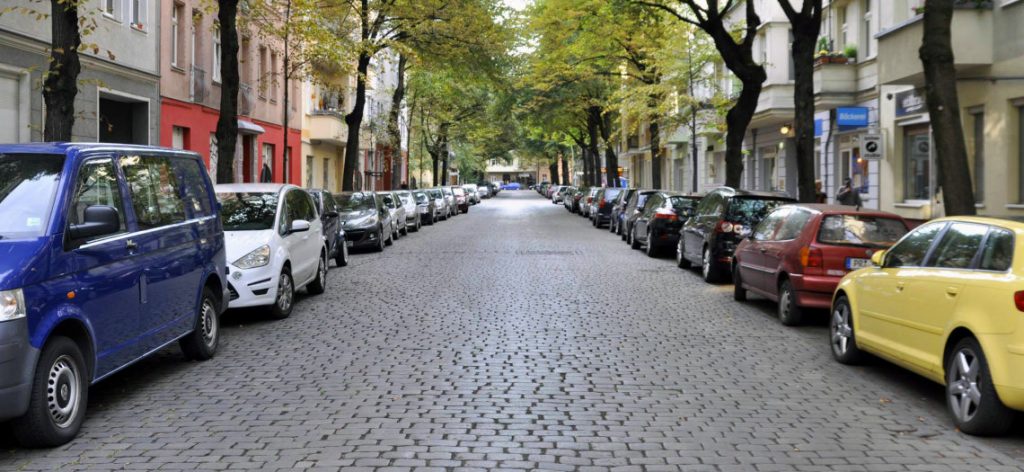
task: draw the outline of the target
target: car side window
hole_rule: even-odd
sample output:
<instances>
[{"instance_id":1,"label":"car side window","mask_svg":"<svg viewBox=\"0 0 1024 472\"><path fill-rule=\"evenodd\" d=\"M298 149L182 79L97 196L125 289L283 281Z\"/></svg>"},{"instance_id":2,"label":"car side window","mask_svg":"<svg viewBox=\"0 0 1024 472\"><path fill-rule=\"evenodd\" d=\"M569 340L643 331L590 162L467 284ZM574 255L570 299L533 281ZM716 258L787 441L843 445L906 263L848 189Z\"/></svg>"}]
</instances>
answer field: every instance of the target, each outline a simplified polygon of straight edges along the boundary
<instances>
[{"instance_id":1,"label":"car side window","mask_svg":"<svg viewBox=\"0 0 1024 472\"><path fill-rule=\"evenodd\" d=\"M906 236L887 252L884 267L890 268L903 267L918 267L922 265L929 249L937 236L946 225L945 223L933 223L917 228Z\"/></svg>"},{"instance_id":2,"label":"car side window","mask_svg":"<svg viewBox=\"0 0 1024 472\"><path fill-rule=\"evenodd\" d=\"M660 207L663 200L660 195L652 195L645 204L643 211L643 217L650 217Z\"/></svg>"},{"instance_id":3,"label":"car side window","mask_svg":"<svg viewBox=\"0 0 1024 472\"><path fill-rule=\"evenodd\" d=\"M718 219L725 215L724 214L725 210L727 206L727 202L726 198L721 195L717 194L712 197L712 201L711 201L707 210L707 215L714 217Z\"/></svg>"},{"instance_id":4,"label":"car side window","mask_svg":"<svg viewBox=\"0 0 1024 472\"><path fill-rule=\"evenodd\" d=\"M279 234L283 235L287 234L288 230L290 229L292 220L290 216L291 211L288 199L286 193L284 198L281 199L280 208L278 218L278 230Z\"/></svg>"},{"instance_id":5,"label":"car side window","mask_svg":"<svg viewBox=\"0 0 1024 472\"><path fill-rule=\"evenodd\" d=\"M781 209L772 213L758 224L755 228L753 234L754 241L764 241L771 240L779 228L780 224L784 222L786 216L790 213L790 209Z\"/></svg>"},{"instance_id":6,"label":"car side window","mask_svg":"<svg viewBox=\"0 0 1024 472\"><path fill-rule=\"evenodd\" d=\"M213 209L209 191L204 174L206 172L198 161L187 159L175 159L174 164L182 178L184 182L185 198L186 206L191 209L193 217L201 217L213 215Z\"/></svg>"},{"instance_id":7,"label":"car side window","mask_svg":"<svg viewBox=\"0 0 1024 472\"><path fill-rule=\"evenodd\" d=\"M327 212L337 212L337 205L331 193L325 192L322 195L324 211Z\"/></svg>"},{"instance_id":8,"label":"car side window","mask_svg":"<svg viewBox=\"0 0 1024 472\"><path fill-rule=\"evenodd\" d=\"M183 222L185 221L185 203L181 194L181 186L168 158L163 157L134 155L121 157L120 164L127 182L139 230L151 229Z\"/></svg>"},{"instance_id":9,"label":"car side window","mask_svg":"<svg viewBox=\"0 0 1024 472\"><path fill-rule=\"evenodd\" d=\"M812 214L806 210L798 209L793 209L784 216L781 224L773 239L777 241L787 241L795 239L798 237L811 218Z\"/></svg>"},{"instance_id":10,"label":"car side window","mask_svg":"<svg viewBox=\"0 0 1024 472\"><path fill-rule=\"evenodd\" d=\"M927 265L931 267L962 269L970 268L981 246L982 241L988 231L988 227L984 225L964 223L953 223L941 239Z\"/></svg>"},{"instance_id":11,"label":"car side window","mask_svg":"<svg viewBox=\"0 0 1024 472\"><path fill-rule=\"evenodd\" d=\"M979 263L979 269L993 271L1006 271L1011 268L1014 249L1014 235L1010 231L994 228L990 230L984 245L982 254Z\"/></svg>"},{"instance_id":12,"label":"car side window","mask_svg":"<svg viewBox=\"0 0 1024 472\"><path fill-rule=\"evenodd\" d=\"M126 226L124 206L121 190L118 184L118 179L112 159L106 158L104 159L95 159L84 162L79 169L76 184L68 217L68 225L77 225L84 222L84 213L87 207L100 205L113 207L117 212L120 220L119 232L126 232Z\"/></svg>"},{"instance_id":13,"label":"car side window","mask_svg":"<svg viewBox=\"0 0 1024 472\"><path fill-rule=\"evenodd\" d=\"M318 211L316 206L313 201L311 196L307 192L299 190L298 192L301 198L304 202L304 209L303 218L307 221L312 222L318 219Z\"/></svg>"}]
</instances>

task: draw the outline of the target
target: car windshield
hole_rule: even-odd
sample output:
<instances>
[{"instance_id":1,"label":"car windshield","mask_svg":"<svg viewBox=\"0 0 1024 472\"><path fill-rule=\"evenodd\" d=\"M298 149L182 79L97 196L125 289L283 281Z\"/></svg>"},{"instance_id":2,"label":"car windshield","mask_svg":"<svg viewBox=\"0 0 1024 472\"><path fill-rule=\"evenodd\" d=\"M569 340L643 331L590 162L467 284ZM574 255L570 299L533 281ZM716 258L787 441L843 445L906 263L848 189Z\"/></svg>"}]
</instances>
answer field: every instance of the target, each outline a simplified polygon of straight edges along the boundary
<instances>
[{"instance_id":1,"label":"car windshield","mask_svg":"<svg viewBox=\"0 0 1024 472\"><path fill-rule=\"evenodd\" d=\"M374 203L373 199L370 195L359 193L354 194L340 195L336 197L342 212L350 212L370 210L374 210Z\"/></svg>"},{"instance_id":2,"label":"car windshield","mask_svg":"<svg viewBox=\"0 0 1024 472\"><path fill-rule=\"evenodd\" d=\"M429 203L428 196L424 193L416 193L415 195L416 203L421 204L425 204Z\"/></svg>"},{"instance_id":3,"label":"car windshield","mask_svg":"<svg viewBox=\"0 0 1024 472\"><path fill-rule=\"evenodd\" d=\"M610 202L614 200L617 195L621 192L621 189L607 189L605 192L603 197L606 202Z\"/></svg>"},{"instance_id":4,"label":"car windshield","mask_svg":"<svg viewBox=\"0 0 1024 472\"><path fill-rule=\"evenodd\" d=\"M279 195L276 193L260 192L258 193L218 193L217 197L222 206L220 212L225 231L255 231L268 230L274 227Z\"/></svg>"},{"instance_id":5,"label":"car windshield","mask_svg":"<svg viewBox=\"0 0 1024 472\"><path fill-rule=\"evenodd\" d=\"M894 244L904 235L908 232L906 225L900 219L851 214L849 215L828 215L822 221L818 237L819 242L830 244L883 247L888 247Z\"/></svg>"},{"instance_id":6,"label":"car windshield","mask_svg":"<svg viewBox=\"0 0 1024 472\"><path fill-rule=\"evenodd\" d=\"M16 154L0 154L0 223L0 239L13 239L36 238L42 236L49 219L52 204L64 164L64 155Z\"/></svg>"},{"instance_id":7,"label":"car windshield","mask_svg":"<svg viewBox=\"0 0 1024 472\"><path fill-rule=\"evenodd\" d=\"M778 206L793 203L789 200L766 198L756 198L737 196L732 199L725 217L726 220L735 224L738 223L748 227L754 226Z\"/></svg>"}]
</instances>

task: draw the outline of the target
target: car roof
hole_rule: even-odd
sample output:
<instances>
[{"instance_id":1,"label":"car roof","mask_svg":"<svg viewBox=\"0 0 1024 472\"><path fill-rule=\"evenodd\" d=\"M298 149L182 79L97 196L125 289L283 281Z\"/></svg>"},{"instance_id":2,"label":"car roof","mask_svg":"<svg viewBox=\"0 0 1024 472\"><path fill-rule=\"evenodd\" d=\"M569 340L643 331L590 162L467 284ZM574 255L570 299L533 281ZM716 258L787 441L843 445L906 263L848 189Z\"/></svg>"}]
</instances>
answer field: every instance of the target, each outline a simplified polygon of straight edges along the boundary
<instances>
[{"instance_id":1,"label":"car roof","mask_svg":"<svg viewBox=\"0 0 1024 472\"><path fill-rule=\"evenodd\" d=\"M196 153L192 151L157 146L94 142L90 143L82 142L37 142L35 143L11 144L0 144L0 153L29 153L52 154L62 154L72 151L100 151L104 150L119 151L160 151L195 155Z\"/></svg>"},{"instance_id":2,"label":"car roof","mask_svg":"<svg viewBox=\"0 0 1024 472\"><path fill-rule=\"evenodd\" d=\"M851 206L828 204L820 204L800 203L798 204L786 205L786 207L796 207L805 208L819 213L830 214L859 214L864 215L879 216L902 219L899 215L893 213L872 209L859 208Z\"/></svg>"},{"instance_id":3,"label":"car roof","mask_svg":"<svg viewBox=\"0 0 1024 472\"><path fill-rule=\"evenodd\" d=\"M952 216L934 219L926 223L937 222L949 222L949 221L974 223L999 226L1019 232L1024 232L1024 217L1014 216Z\"/></svg>"},{"instance_id":4,"label":"car roof","mask_svg":"<svg viewBox=\"0 0 1024 472\"><path fill-rule=\"evenodd\" d=\"M232 184L219 184L215 186L215 191L219 193L235 193L239 192L256 193L278 193L286 188L299 188L293 184L271 183L234 183Z\"/></svg>"},{"instance_id":5,"label":"car roof","mask_svg":"<svg viewBox=\"0 0 1024 472\"><path fill-rule=\"evenodd\" d=\"M723 186L710 190L708 194L715 192L723 193L730 196L761 198L785 199L787 200L796 201L794 198L784 193L779 192L757 191L738 189Z\"/></svg>"}]
</instances>

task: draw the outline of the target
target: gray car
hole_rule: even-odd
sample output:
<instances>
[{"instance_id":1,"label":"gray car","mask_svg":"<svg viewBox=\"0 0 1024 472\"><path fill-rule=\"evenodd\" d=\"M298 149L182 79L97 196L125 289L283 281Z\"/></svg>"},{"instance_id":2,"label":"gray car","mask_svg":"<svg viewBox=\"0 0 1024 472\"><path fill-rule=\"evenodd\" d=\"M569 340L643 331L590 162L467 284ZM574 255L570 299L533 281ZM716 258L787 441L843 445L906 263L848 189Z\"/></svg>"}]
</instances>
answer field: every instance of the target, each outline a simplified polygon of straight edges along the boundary
<instances>
[{"instance_id":1,"label":"gray car","mask_svg":"<svg viewBox=\"0 0 1024 472\"><path fill-rule=\"evenodd\" d=\"M447 202L447 206L448 216L458 216L458 209L455 195L450 186L443 186L438 188L442 191Z\"/></svg>"},{"instance_id":2,"label":"gray car","mask_svg":"<svg viewBox=\"0 0 1024 472\"><path fill-rule=\"evenodd\" d=\"M339 216L343 224L343 228L346 234L346 243L351 247L369 247L382 252L385 246L392 244L394 231L390 211L384 204L380 196L372 192L343 192L335 195L338 206Z\"/></svg>"},{"instance_id":3,"label":"gray car","mask_svg":"<svg viewBox=\"0 0 1024 472\"><path fill-rule=\"evenodd\" d=\"M391 214L392 220L394 223L394 239L399 239L401 235L408 234L406 219L406 211L396 193L388 190L383 192L378 192Z\"/></svg>"},{"instance_id":4,"label":"gray car","mask_svg":"<svg viewBox=\"0 0 1024 472\"><path fill-rule=\"evenodd\" d=\"M481 202L479 193L478 186L474 184L466 184L461 187L465 190L467 199L471 205L475 205Z\"/></svg>"},{"instance_id":5,"label":"gray car","mask_svg":"<svg viewBox=\"0 0 1024 472\"><path fill-rule=\"evenodd\" d=\"M448 201L440 188L432 188L425 191L431 199L435 202L435 214L434 221L442 220L446 220L450 214L450 210Z\"/></svg>"},{"instance_id":6,"label":"gray car","mask_svg":"<svg viewBox=\"0 0 1024 472\"><path fill-rule=\"evenodd\" d=\"M421 215L418 210L418 206L412 192L407 190L402 190L395 192L405 212L405 218L407 231L419 231L421 224Z\"/></svg>"},{"instance_id":7,"label":"gray car","mask_svg":"<svg viewBox=\"0 0 1024 472\"><path fill-rule=\"evenodd\" d=\"M412 192L412 196L416 204L417 213L419 213L420 222L423 224L432 225L436 220L438 211L437 208L437 201L430 195L428 190L417 190Z\"/></svg>"}]
</instances>

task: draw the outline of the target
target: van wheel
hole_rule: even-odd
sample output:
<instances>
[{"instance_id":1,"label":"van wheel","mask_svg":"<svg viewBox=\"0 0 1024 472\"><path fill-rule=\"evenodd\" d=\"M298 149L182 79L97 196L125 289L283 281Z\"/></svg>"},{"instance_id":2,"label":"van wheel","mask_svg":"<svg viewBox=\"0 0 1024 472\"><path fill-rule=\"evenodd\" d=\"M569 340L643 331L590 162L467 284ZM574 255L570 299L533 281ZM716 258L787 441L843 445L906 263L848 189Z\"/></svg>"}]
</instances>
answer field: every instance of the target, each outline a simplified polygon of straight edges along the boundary
<instances>
[{"instance_id":1,"label":"van wheel","mask_svg":"<svg viewBox=\"0 0 1024 472\"><path fill-rule=\"evenodd\" d=\"M747 291L742 285L741 275L739 271L738 265L733 268L733 275L734 291L733 296L735 301L739 302L743 302L747 301Z\"/></svg>"},{"instance_id":2,"label":"van wheel","mask_svg":"<svg viewBox=\"0 0 1024 472\"><path fill-rule=\"evenodd\" d=\"M965 338L958 343L946 361L946 379L947 405L954 419L955 425L963 432L974 435L1001 435L1006 433L1012 425L1014 414L1000 401L993 385L986 359L978 342L972 338Z\"/></svg>"},{"instance_id":3,"label":"van wheel","mask_svg":"<svg viewBox=\"0 0 1024 472\"><path fill-rule=\"evenodd\" d=\"M690 261L685 257L685 249L682 235L680 235L679 241L677 245L676 254L676 261L679 268L685 269L689 269L691 265Z\"/></svg>"},{"instance_id":4,"label":"van wheel","mask_svg":"<svg viewBox=\"0 0 1024 472\"><path fill-rule=\"evenodd\" d=\"M348 262L348 246L346 241L340 241L339 243L341 247L335 259L336 264L338 267L342 267L347 266Z\"/></svg>"},{"instance_id":5,"label":"van wheel","mask_svg":"<svg viewBox=\"0 0 1024 472\"><path fill-rule=\"evenodd\" d=\"M33 378L28 409L24 415L11 421L13 434L18 443L26 447L55 447L69 442L78 434L85 415L88 397L89 376L83 356L77 344L67 337L55 335L44 347L39 359Z\"/></svg>"},{"instance_id":6,"label":"van wheel","mask_svg":"<svg viewBox=\"0 0 1024 472\"><path fill-rule=\"evenodd\" d=\"M219 323L218 302L210 288L204 287L196 324L194 330L179 341L179 345L186 358L193 360L204 361L213 357L219 344Z\"/></svg>"},{"instance_id":7,"label":"van wheel","mask_svg":"<svg viewBox=\"0 0 1024 472\"><path fill-rule=\"evenodd\" d=\"M294 283L289 270L285 267L282 271L279 277L279 282L277 290L277 296L274 303L270 308L270 313L273 318L278 319L284 319L290 316L293 308L294 296Z\"/></svg>"},{"instance_id":8,"label":"van wheel","mask_svg":"<svg viewBox=\"0 0 1024 472\"><path fill-rule=\"evenodd\" d=\"M316 277L307 286L307 290L310 294L317 295L324 293L326 289L327 277L327 260L326 255L322 254L319 260Z\"/></svg>"},{"instance_id":9,"label":"van wheel","mask_svg":"<svg viewBox=\"0 0 1024 472\"><path fill-rule=\"evenodd\" d=\"M783 325L788 326L794 326L800 324L802 320L802 310L797 304L795 294L791 282L787 279L780 284L779 291L778 316Z\"/></svg>"},{"instance_id":10,"label":"van wheel","mask_svg":"<svg viewBox=\"0 0 1024 472\"><path fill-rule=\"evenodd\" d=\"M839 295L833 305L830 320L830 343L834 359L842 364L853 365L860 363L863 359L864 353L857 347L851 307L848 298L844 295Z\"/></svg>"}]
</instances>

